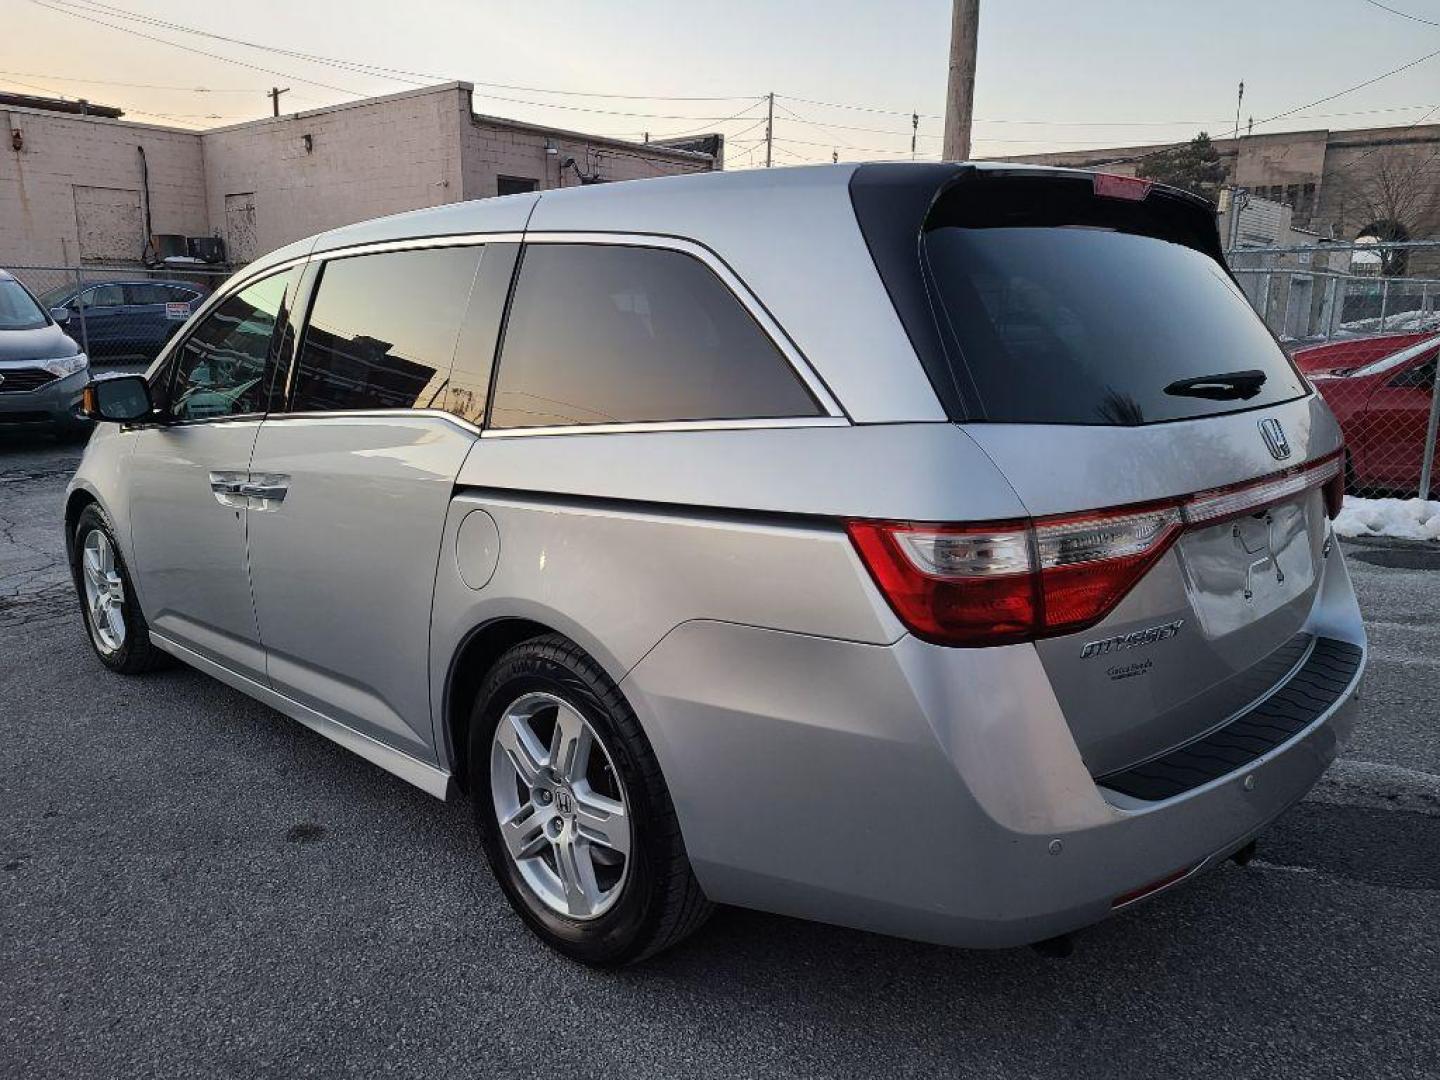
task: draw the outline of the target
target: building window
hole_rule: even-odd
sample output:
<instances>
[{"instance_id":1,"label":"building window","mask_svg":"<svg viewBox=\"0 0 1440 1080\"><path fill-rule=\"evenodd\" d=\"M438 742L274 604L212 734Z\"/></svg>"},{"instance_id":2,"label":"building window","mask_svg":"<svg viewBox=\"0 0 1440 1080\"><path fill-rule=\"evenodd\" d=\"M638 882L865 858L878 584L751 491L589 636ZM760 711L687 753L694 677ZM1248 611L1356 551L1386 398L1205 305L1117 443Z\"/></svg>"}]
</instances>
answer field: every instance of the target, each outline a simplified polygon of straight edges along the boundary
<instances>
[{"instance_id":1,"label":"building window","mask_svg":"<svg viewBox=\"0 0 1440 1080\"><path fill-rule=\"evenodd\" d=\"M536 190L538 183L537 179L516 176L498 175L497 180L497 195L501 196L531 192Z\"/></svg>"}]
</instances>

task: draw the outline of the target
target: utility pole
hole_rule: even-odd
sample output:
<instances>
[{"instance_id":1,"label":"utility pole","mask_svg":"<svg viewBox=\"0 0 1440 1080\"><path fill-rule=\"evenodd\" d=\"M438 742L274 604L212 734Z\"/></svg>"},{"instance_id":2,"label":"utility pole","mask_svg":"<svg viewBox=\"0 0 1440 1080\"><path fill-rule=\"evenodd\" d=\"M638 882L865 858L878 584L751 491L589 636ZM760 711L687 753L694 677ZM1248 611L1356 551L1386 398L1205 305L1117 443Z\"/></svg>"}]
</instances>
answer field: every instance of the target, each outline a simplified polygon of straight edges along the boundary
<instances>
[{"instance_id":1,"label":"utility pole","mask_svg":"<svg viewBox=\"0 0 1440 1080\"><path fill-rule=\"evenodd\" d=\"M1232 138L1237 138L1240 125L1240 116L1244 93L1244 83L1242 79L1239 83L1236 108L1235 123L1232 133Z\"/></svg>"},{"instance_id":2,"label":"utility pole","mask_svg":"<svg viewBox=\"0 0 1440 1080\"><path fill-rule=\"evenodd\" d=\"M768 110L766 126L766 148L765 167L770 168L772 164L774 105L774 92L772 91L767 95L768 103Z\"/></svg>"},{"instance_id":3,"label":"utility pole","mask_svg":"<svg viewBox=\"0 0 1440 1080\"><path fill-rule=\"evenodd\" d=\"M272 99L272 115L279 118L280 114L279 98L281 94L289 92L289 88L284 88L272 87L266 96Z\"/></svg>"},{"instance_id":4,"label":"utility pole","mask_svg":"<svg viewBox=\"0 0 1440 1080\"><path fill-rule=\"evenodd\" d=\"M911 155L912 161L916 158L917 144L919 117L918 112L912 112L912 128Z\"/></svg>"},{"instance_id":5,"label":"utility pole","mask_svg":"<svg viewBox=\"0 0 1440 1080\"><path fill-rule=\"evenodd\" d=\"M953 0L952 29L943 147L943 158L949 161L967 160L970 155L971 128L978 34L979 0Z\"/></svg>"}]
</instances>

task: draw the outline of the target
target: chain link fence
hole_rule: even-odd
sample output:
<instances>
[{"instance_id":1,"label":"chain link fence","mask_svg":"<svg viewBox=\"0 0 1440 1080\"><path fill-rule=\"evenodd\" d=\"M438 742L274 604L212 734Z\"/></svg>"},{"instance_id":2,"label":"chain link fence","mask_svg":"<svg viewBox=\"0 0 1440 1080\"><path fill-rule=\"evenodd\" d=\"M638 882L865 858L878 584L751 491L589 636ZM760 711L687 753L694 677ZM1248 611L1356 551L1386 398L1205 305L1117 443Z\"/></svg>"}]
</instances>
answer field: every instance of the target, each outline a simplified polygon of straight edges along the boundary
<instances>
[{"instance_id":1,"label":"chain link fence","mask_svg":"<svg viewBox=\"0 0 1440 1080\"><path fill-rule=\"evenodd\" d=\"M1403 243L1332 243L1283 247L1240 247L1228 252L1230 266L1251 304L1292 355L1340 420L1347 444L1347 492L1362 497L1432 497L1436 489L1434 472L1440 404L1436 370L1440 341L1440 240Z\"/></svg>"},{"instance_id":2,"label":"chain link fence","mask_svg":"<svg viewBox=\"0 0 1440 1080\"><path fill-rule=\"evenodd\" d=\"M188 316L229 275L230 271L197 264L153 269L110 267L5 266L58 318L66 331L89 356L93 365L140 363L153 359Z\"/></svg>"}]
</instances>

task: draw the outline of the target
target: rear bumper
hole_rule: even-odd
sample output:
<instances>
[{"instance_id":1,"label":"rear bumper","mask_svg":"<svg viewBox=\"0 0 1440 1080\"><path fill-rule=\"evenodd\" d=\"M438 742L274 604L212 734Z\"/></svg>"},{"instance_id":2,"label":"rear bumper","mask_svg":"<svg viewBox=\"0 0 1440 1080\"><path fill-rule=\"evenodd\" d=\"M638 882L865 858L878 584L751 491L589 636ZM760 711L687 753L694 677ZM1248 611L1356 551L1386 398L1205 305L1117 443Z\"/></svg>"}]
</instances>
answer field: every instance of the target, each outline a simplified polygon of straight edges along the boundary
<instances>
[{"instance_id":1,"label":"rear bumper","mask_svg":"<svg viewBox=\"0 0 1440 1080\"><path fill-rule=\"evenodd\" d=\"M1087 772L1032 646L952 651L905 638L891 646L865 645L721 623L695 622L679 626L632 671L623 684L661 758L696 874L712 900L951 945L1000 948L1041 940L1103 919L1123 896L1179 874L1176 882L1225 858L1310 791L1355 726L1365 642L1342 563L1323 591L1311 633L1347 641L1362 650L1351 679L1311 721L1266 753L1175 797L1147 803L1106 789Z\"/></svg>"},{"instance_id":2,"label":"rear bumper","mask_svg":"<svg viewBox=\"0 0 1440 1080\"><path fill-rule=\"evenodd\" d=\"M16 392L0 392L0 427L52 426L59 427L78 426L84 422L78 414L82 393L89 380L89 371L83 371L54 381L36 390Z\"/></svg>"}]
</instances>

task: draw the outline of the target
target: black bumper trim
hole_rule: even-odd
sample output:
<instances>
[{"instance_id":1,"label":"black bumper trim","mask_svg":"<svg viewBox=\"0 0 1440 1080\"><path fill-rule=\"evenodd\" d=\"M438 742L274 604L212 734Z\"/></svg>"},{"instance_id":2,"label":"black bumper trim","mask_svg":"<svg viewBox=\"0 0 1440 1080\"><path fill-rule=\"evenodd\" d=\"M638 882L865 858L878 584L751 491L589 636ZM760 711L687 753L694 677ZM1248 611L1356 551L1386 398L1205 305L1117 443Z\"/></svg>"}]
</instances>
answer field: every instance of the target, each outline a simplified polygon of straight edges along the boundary
<instances>
[{"instance_id":1,"label":"black bumper trim","mask_svg":"<svg viewBox=\"0 0 1440 1080\"><path fill-rule=\"evenodd\" d=\"M1140 800L1157 801L1172 798L1239 769L1293 738L1336 704L1351 686L1364 659L1361 647L1335 639L1317 638L1309 657L1288 682L1269 697L1222 728L1152 760L1096 779L1097 784Z\"/></svg>"}]
</instances>

